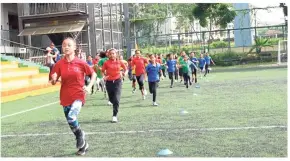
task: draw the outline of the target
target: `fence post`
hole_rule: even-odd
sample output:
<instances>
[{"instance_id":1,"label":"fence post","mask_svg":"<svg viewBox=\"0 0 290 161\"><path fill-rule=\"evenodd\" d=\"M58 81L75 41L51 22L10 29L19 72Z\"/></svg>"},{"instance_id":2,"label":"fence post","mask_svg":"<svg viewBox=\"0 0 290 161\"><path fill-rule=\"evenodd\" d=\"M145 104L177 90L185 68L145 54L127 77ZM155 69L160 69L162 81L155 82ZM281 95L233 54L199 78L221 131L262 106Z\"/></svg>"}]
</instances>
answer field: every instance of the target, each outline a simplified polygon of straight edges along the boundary
<instances>
[{"instance_id":1,"label":"fence post","mask_svg":"<svg viewBox=\"0 0 290 161\"><path fill-rule=\"evenodd\" d=\"M230 29L227 30L228 38L228 50L231 51L231 47L230 34Z\"/></svg>"},{"instance_id":2,"label":"fence post","mask_svg":"<svg viewBox=\"0 0 290 161\"><path fill-rule=\"evenodd\" d=\"M180 38L180 34L178 32L178 40L179 48L179 52L181 49Z\"/></svg>"},{"instance_id":3,"label":"fence post","mask_svg":"<svg viewBox=\"0 0 290 161\"><path fill-rule=\"evenodd\" d=\"M202 42L203 46L203 53L207 52L206 51L205 48L205 31L203 31L202 34L203 44Z\"/></svg>"},{"instance_id":4,"label":"fence post","mask_svg":"<svg viewBox=\"0 0 290 161\"><path fill-rule=\"evenodd\" d=\"M125 30L126 44L127 54L127 58L130 58L131 56L131 45L130 32L130 28L129 13L129 8L128 3L124 3L123 6L124 10L122 11L124 11L125 25Z\"/></svg>"}]
</instances>

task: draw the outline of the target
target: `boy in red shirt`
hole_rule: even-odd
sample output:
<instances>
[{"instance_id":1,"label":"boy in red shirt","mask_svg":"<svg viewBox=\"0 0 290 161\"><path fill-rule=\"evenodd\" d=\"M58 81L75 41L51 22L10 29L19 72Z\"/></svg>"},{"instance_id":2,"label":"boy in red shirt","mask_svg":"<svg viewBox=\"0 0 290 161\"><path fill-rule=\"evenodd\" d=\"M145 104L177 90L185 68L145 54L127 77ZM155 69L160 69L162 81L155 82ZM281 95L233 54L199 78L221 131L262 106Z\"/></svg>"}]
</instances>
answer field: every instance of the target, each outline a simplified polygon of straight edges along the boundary
<instances>
[{"instance_id":1,"label":"boy in red shirt","mask_svg":"<svg viewBox=\"0 0 290 161\"><path fill-rule=\"evenodd\" d=\"M77 118L82 106L85 104L85 98L86 92L88 93L93 85L93 83L96 79L96 75L92 68L84 61L80 59L75 56L76 44L75 40L71 38L66 38L62 44L62 50L65 56L65 57L57 62L54 67L51 75L52 81L51 80L52 85L55 85L60 76L61 78L60 101L60 103L63 107L64 112L68 123L72 131L75 135L77 140L76 147L79 149L77 153L79 155L84 155L88 148L88 144L85 138L85 134L83 130L82 131L79 124ZM91 81L88 86L84 86L84 75L91 75Z\"/></svg>"},{"instance_id":2,"label":"boy in red shirt","mask_svg":"<svg viewBox=\"0 0 290 161\"><path fill-rule=\"evenodd\" d=\"M132 66L133 70L135 67L135 72L137 81L139 86L139 88L141 91L141 93L144 101L146 98L147 92L145 88L144 87L145 71L145 64L148 64L148 60L142 57L141 58L141 54L140 50L136 50L135 53L135 55L136 57L132 59Z\"/></svg>"},{"instance_id":3,"label":"boy in red shirt","mask_svg":"<svg viewBox=\"0 0 290 161\"><path fill-rule=\"evenodd\" d=\"M108 60L104 63L102 67L102 71L104 76L104 80L106 81L106 87L109 98L109 100L113 105L113 114L112 123L114 123L118 122L117 116L118 112L120 99L122 86L122 77L126 75L125 73L127 72L127 68L122 61L118 60L117 59L117 54L115 49L111 49L110 51L109 49L109 60ZM120 68L124 69L122 74Z\"/></svg>"}]
</instances>

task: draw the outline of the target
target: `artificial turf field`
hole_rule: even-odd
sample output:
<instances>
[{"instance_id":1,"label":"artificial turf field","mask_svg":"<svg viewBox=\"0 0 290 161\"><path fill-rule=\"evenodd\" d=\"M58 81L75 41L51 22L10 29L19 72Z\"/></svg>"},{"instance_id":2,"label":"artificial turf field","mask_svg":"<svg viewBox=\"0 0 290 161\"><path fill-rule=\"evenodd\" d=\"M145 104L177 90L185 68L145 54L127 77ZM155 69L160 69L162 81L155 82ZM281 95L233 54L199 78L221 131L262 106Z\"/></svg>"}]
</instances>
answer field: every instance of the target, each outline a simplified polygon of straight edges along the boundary
<instances>
[{"instance_id":1,"label":"artificial turf field","mask_svg":"<svg viewBox=\"0 0 290 161\"><path fill-rule=\"evenodd\" d=\"M142 100L140 92L132 93L132 89L128 80L124 83L123 87L119 113L119 123L115 124L110 123L112 114L112 107L106 105L107 101L103 97L103 93L99 92L97 94L88 96L87 101L79 116L79 121L82 129L87 133L86 137L90 146L88 151L84 157L156 157L157 152L165 148L173 152L172 157L287 157L287 68L279 68L277 69L255 70L210 73L207 77L199 80L200 88L191 87L187 90L182 83L175 83L174 89L169 88L169 82L168 78L160 82L157 99L159 107L153 107L150 95L148 95L146 100ZM21 99L13 102L1 104L1 153L2 157L76 157L75 138L66 122L62 108L59 104L59 92ZM189 113L179 114L182 109ZM20 113L16 113L30 109L33 110ZM147 92L148 87L146 83Z\"/></svg>"}]
</instances>

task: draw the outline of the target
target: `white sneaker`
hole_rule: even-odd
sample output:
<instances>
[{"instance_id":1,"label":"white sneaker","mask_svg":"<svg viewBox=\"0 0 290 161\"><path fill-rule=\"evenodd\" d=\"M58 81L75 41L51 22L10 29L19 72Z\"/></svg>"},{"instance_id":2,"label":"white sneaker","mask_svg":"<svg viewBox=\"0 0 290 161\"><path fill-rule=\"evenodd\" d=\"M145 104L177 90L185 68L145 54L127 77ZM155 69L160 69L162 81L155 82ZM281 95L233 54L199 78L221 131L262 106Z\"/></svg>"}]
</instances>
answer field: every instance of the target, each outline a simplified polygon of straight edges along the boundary
<instances>
[{"instance_id":1,"label":"white sneaker","mask_svg":"<svg viewBox=\"0 0 290 161\"><path fill-rule=\"evenodd\" d=\"M153 102L153 106L157 106L159 105L155 102Z\"/></svg>"},{"instance_id":2,"label":"white sneaker","mask_svg":"<svg viewBox=\"0 0 290 161\"><path fill-rule=\"evenodd\" d=\"M175 84L177 81L178 80L175 80Z\"/></svg>"},{"instance_id":3,"label":"white sneaker","mask_svg":"<svg viewBox=\"0 0 290 161\"><path fill-rule=\"evenodd\" d=\"M112 123L117 123L118 121L117 117L115 116L113 116L112 121Z\"/></svg>"},{"instance_id":4,"label":"white sneaker","mask_svg":"<svg viewBox=\"0 0 290 161\"><path fill-rule=\"evenodd\" d=\"M144 101L146 98L146 96L145 95L142 96L143 98Z\"/></svg>"},{"instance_id":5,"label":"white sneaker","mask_svg":"<svg viewBox=\"0 0 290 161\"><path fill-rule=\"evenodd\" d=\"M144 89L144 95L147 95L147 91L148 90Z\"/></svg>"},{"instance_id":6,"label":"white sneaker","mask_svg":"<svg viewBox=\"0 0 290 161\"><path fill-rule=\"evenodd\" d=\"M114 105L109 101L108 100L108 105L110 106Z\"/></svg>"}]
</instances>

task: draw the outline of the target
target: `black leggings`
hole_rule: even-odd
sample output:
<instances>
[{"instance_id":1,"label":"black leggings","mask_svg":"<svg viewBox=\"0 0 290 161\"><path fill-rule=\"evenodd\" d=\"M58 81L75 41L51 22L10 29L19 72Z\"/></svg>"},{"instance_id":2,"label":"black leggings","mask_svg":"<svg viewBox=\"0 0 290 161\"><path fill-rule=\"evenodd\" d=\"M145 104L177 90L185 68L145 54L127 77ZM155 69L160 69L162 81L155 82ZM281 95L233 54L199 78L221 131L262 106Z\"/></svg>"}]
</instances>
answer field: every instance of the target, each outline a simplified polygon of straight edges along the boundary
<instances>
[{"instance_id":1,"label":"black leggings","mask_svg":"<svg viewBox=\"0 0 290 161\"><path fill-rule=\"evenodd\" d=\"M185 85L186 85L187 88L190 83L191 85L190 79L190 75L189 77L188 73L184 73L183 76Z\"/></svg>"},{"instance_id":2,"label":"black leggings","mask_svg":"<svg viewBox=\"0 0 290 161\"><path fill-rule=\"evenodd\" d=\"M156 100L157 86L158 82L148 82L149 87L149 91L152 95L153 93L153 102L157 101Z\"/></svg>"},{"instance_id":3,"label":"black leggings","mask_svg":"<svg viewBox=\"0 0 290 161\"><path fill-rule=\"evenodd\" d=\"M116 79L118 80L110 81L106 81L106 87L109 98L109 100L113 105L113 116L117 116L119 107L120 97L121 95L122 81L121 79Z\"/></svg>"},{"instance_id":4,"label":"black leggings","mask_svg":"<svg viewBox=\"0 0 290 161\"><path fill-rule=\"evenodd\" d=\"M171 81L171 87L173 84L173 78L174 72L168 72L169 78Z\"/></svg>"},{"instance_id":5,"label":"black leggings","mask_svg":"<svg viewBox=\"0 0 290 161\"><path fill-rule=\"evenodd\" d=\"M142 90L144 86L144 77L145 77L143 73L142 75L138 76L136 76L139 87L140 90Z\"/></svg>"},{"instance_id":6,"label":"black leggings","mask_svg":"<svg viewBox=\"0 0 290 161\"><path fill-rule=\"evenodd\" d=\"M195 76L194 80L195 78L195 83L197 83L197 75L196 77L197 69L195 67L192 72L192 76L193 74Z\"/></svg>"},{"instance_id":7,"label":"black leggings","mask_svg":"<svg viewBox=\"0 0 290 161\"><path fill-rule=\"evenodd\" d=\"M206 64L205 67L205 72L204 76L206 76L209 72L208 67L209 69L209 64Z\"/></svg>"},{"instance_id":8,"label":"black leggings","mask_svg":"<svg viewBox=\"0 0 290 161\"><path fill-rule=\"evenodd\" d=\"M166 70L164 69L162 69L163 76L166 77Z\"/></svg>"},{"instance_id":9,"label":"black leggings","mask_svg":"<svg viewBox=\"0 0 290 161\"><path fill-rule=\"evenodd\" d=\"M178 80L178 68L176 68L174 73L175 79L176 80Z\"/></svg>"}]
</instances>

